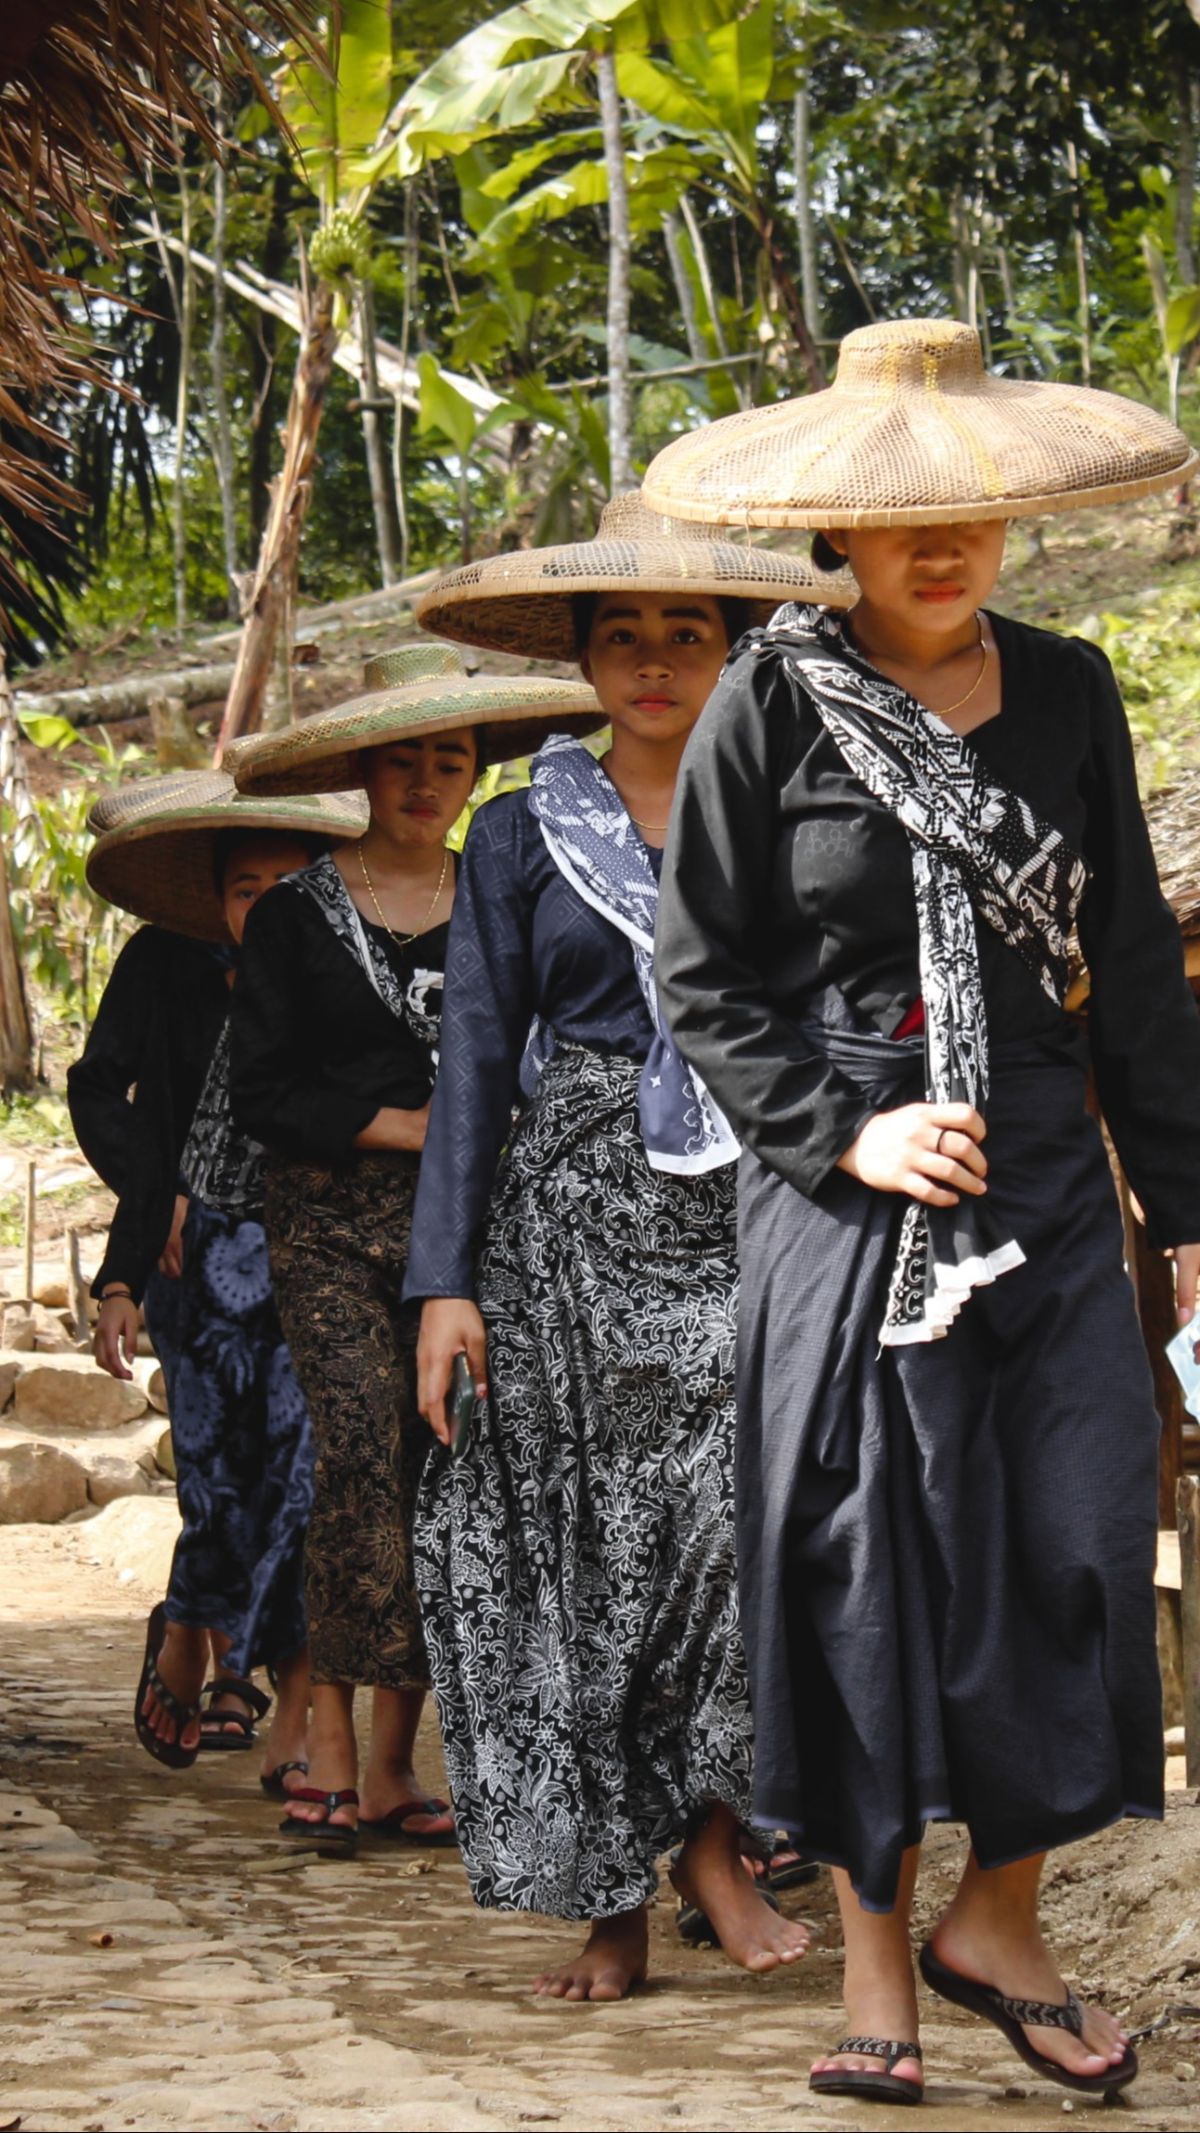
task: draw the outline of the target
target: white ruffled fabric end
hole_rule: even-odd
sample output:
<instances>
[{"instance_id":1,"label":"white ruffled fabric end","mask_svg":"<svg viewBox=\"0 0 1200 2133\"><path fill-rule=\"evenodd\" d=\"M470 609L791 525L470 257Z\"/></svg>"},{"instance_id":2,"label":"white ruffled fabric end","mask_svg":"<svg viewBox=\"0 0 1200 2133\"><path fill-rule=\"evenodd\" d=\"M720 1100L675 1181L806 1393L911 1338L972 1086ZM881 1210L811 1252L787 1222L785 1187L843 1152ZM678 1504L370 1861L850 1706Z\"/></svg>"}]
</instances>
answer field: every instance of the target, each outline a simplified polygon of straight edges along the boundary
<instances>
[{"instance_id":1,"label":"white ruffled fabric end","mask_svg":"<svg viewBox=\"0 0 1200 2133\"><path fill-rule=\"evenodd\" d=\"M921 1319L894 1326L885 1325L880 1334L880 1347L895 1347L927 1342L944 1338L974 1289L991 1284L1001 1275L1024 1264L1026 1255L1014 1238L986 1255L978 1255L960 1262L947 1263L935 1262L933 1267L934 1293L927 1299Z\"/></svg>"}]
</instances>

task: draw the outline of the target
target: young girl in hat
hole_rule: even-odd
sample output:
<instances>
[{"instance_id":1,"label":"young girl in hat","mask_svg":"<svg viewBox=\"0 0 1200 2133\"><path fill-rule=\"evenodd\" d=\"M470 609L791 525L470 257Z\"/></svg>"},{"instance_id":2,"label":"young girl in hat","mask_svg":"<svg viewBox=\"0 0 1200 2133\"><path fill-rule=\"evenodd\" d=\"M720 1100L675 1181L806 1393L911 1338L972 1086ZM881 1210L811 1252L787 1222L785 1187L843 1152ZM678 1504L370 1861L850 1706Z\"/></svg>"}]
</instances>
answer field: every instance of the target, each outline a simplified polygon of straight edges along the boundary
<instances>
[{"instance_id":1,"label":"young girl in hat","mask_svg":"<svg viewBox=\"0 0 1200 2133\"><path fill-rule=\"evenodd\" d=\"M894 322L850 335L832 390L716 425L662 454L646 484L663 508L712 515L719 490L731 517L823 527L821 550L849 558L861 592L846 618L794 605L739 648L684 759L663 881L657 965L669 1026L746 1144L740 1173L739 1550L757 1738L755 1809L834 1865L846 1943L847 2037L811 2073L817 2091L919 2102L922 2074L909 1928L922 1829L931 1818L963 1820L972 1846L959 1888L920 1956L931 1989L995 2023L1035 2071L1084 2094L1110 2093L1133 2079L1137 2057L1113 2016L1070 1995L1037 1925L1044 1853L1124 1816L1161 1815L1163 1775L1153 1587L1158 1429L1104 1146L1086 1107L1081 1040L1062 1012L1068 934L1076 921L1092 980L1091 1057L1109 1127L1158 1245L1174 1248L1181 1319L1191 1316L1200 1261L1200 1021L1185 981L1177 927L1158 890L1124 714L1108 663L1097 649L1010 621L988 609L1010 516L1140 495L1187 476L1187 440L1150 412L1106 394L985 378L976 334L950 322Z\"/></svg>"},{"instance_id":2,"label":"young girl in hat","mask_svg":"<svg viewBox=\"0 0 1200 2133\"><path fill-rule=\"evenodd\" d=\"M280 1310L313 1421L317 1461L305 1567L313 1683L309 1784L293 1793L282 1829L298 1843L350 1852L362 1828L375 1839L444 1846L455 1841L448 1805L419 1785L413 1754L429 1674L411 1566L412 1504L429 1437L413 1406L413 1332L400 1308L413 1204L436 1068L443 967L456 870L446 838L465 807L481 763L481 739L508 751L550 715L588 727L599 719L590 691L551 681L472 680L449 647L421 646L369 663L367 695L282 732L238 744L228 758L242 784L258 793L364 788L370 816L363 836L262 899L248 928L233 1020L234 1107L244 1126L267 1146L266 1221ZM360 1785L353 1707L356 1684L373 1689L372 1735Z\"/></svg>"},{"instance_id":3,"label":"young girl in hat","mask_svg":"<svg viewBox=\"0 0 1200 2133\"><path fill-rule=\"evenodd\" d=\"M280 1796L303 1770L308 1684L300 1566L312 1479L308 1423L275 1312L262 1223L259 1151L231 1130L228 1107L228 990L247 913L260 894L356 823L345 802L256 803L239 800L228 775L190 773L136 784L98 804L91 821L102 833L89 859L89 881L104 898L175 931L153 924L136 936L114 974L84 1058L72 1072L70 1093L81 1144L118 1147L118 1206L98 1281L97 1361L115 1376L130 1377L141 1298L166 1380L182 1523L165 1600L151 1614L134 1718L141 1744L170 1767L187 1767L199 1750L248 1751L268 1702L248 1676L263 1663L274 1672L278 1699L267 1747L263 1786ZM215 1672L201 1700L210 1647Z\"/></svg>"},{"instance_id":4,"label":"young girl in hat","mask_svg":"<svg viewBox=\"0 0 1200 2133\"><path fill-rule=\"evenodd\" d=\"M608 509L596 541L468 565L428 595L420 619L469 641L544 657L578 656L613 728L602 760L569 738L552 738L533 762L531 788L494 799L471 825L451 930L441 1060L417 1202L406 1294L422 1301L419 1402L444 1446L450 1441L447 1395L456 1355L468 1357L480 1404L428 1469L418 1529L419 1582L461 1846L477 1902L589 1922L583 1950L538 1979L537 1990L574 2001L618 1999L646 1974L647 1911L661 1852L682 1841L676 1883L739 1963L761 1972L801 1956L808 1934L771 1910L743 1865L751 1754L750 1716L735 1600L732 1495L735 1144L719 1111L667 1041L657 1009L651 948L661 850L680 754L735 637L785 594L816 585L805 563L665 529L631 499ZM514 1128L522 1088L534 1091Z\"/></svg>"}]
</instances>

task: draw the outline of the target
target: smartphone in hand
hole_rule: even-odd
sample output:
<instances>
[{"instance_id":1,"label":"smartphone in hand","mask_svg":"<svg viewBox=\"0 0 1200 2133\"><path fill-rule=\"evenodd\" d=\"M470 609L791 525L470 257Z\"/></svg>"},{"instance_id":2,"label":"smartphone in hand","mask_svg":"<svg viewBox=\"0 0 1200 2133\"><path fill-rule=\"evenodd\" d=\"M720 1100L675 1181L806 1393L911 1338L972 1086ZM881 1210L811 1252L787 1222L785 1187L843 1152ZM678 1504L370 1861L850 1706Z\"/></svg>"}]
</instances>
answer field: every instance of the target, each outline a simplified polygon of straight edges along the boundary
<instances>
[{"instance_id":1,"label":"smartphone in hand","mask_svg":"<svg viewBox=\"0 0 1200 2133\"><path fill-rule=\"evenodd\" d=\"M456 1458L461 1457L469 1445L476 1402L474 1375L465 1352L460 1352L454 1359L448 1407L451 1449Z\"/></svg>"}]
</instances>

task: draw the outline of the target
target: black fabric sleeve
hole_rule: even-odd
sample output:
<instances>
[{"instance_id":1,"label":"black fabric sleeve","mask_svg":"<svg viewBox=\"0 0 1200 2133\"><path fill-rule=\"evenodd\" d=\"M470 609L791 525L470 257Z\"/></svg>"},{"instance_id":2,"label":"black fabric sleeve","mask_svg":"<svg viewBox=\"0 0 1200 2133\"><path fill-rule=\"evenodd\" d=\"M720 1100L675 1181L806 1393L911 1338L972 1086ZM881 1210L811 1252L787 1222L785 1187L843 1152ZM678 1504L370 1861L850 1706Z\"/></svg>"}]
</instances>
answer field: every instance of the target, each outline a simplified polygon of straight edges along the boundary
<instances>
[{"instance_id":1,"label":"black fabric sleeve","mask_svg":"<svg viewBox=\"0 0 1200 2133\"><path fill-rule=\"evenodd\" d=\"M73 1130L84 1156L109 1189L119 1196L129 1185L133 1166L135 1131L130 1092L143 1077L148 1056L155 1048L154 1022L162 1002L160 941L151 928L137 931L118 954L81 1056L67 1071L67 1097Z\"/></svg>"},{"instance_id":2,"label":"black fabric sleeve","mask_svg":"<svg viewBox=\"0 0 1200 2133\"><path fill-rule=\"evenodd\" d=\"M1179 925L1163 897L1138 792L1132 744L1119 691L1109 662L1097 648L1080 645L1092 668L1092 752L1087 777L1087 826L1083 852L1093 873L1079 913L1079 936L1091 979L1089 1037L1101 1105L1128 1178L1146 1214L1148 1240L1158 1248L1200 1241L1200 1014L1186 978Z\"/></svg>"},{"instance_id":3,"label":"black fabric sleeve","mask_svg":"<svg viewBox=\"0 0 1200 2133\"><path fill-rule=\"evenodd\" d=\"M349 1155L356 1138L377 1114L378 1103L369 1096L359 1098L324 1087L314 1073L314 1004L306 970L305 916L298 891L282 883L266 892L250 910L239 958L230 1020L231 1106L238 1129L267 1148L298 1160L327 1160Z\"/></svg>"},{"instance_id":4,"label":"black fabric sleeve","mask_svg":"<svg viewBox=\"0 0 1200 2133\"><path fill-rule=\"evenodd\" d=\"M764 964L773 928L772 869L779 827L779 797L796 717L790 682L778 665L746 652L729 664L686 748L677 785L661 880L656 943L656 977L662 1004L676 1041L725 1112L735 1133L764 1163L804 1194L812 1196L874 1109L857 1086L818 1054L770 998Z\"/></svg>"},{"instance_id":5,"label":"black fabric sleeve","mask_svg":"<svg viewBox=\"0 0 1200 2133\"><path fill-rule=\"evenodd\" d=\"M473 1297L475 1247L519 1091L519 1070L535 1007L532 928L534 902L523 855L531 821L524 792L487 803L475 817L465 844L450 926L441 1030L440 1058L416 1199L404 1298L415 1302L432 1296Z\"/></svg>"}]
</instances>

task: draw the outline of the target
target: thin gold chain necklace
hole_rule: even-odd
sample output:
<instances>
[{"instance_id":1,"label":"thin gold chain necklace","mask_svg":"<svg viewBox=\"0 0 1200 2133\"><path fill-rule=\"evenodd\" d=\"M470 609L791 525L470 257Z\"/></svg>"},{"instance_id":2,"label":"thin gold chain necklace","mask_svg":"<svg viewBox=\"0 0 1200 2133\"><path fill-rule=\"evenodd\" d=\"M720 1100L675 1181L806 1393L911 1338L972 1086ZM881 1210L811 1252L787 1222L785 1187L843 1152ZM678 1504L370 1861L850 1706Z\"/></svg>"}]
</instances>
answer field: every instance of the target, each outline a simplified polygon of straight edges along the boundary
<instances>
[{"instance_id":1,"label":"thin gold chain necklace","mask_svg":"<svg viewBox=\"0 0 1200 2133\"><path fill-rule=\"evenodd\" d=\"M977 614L978 645L981 655L980 669L967 692L955 702L936 711L934 715L944 720L965 707L977 693L987 672L990 649L984 634L982 617ZM860 642L858 647L873 665L878 663Z\"/></svg>"},{"instance_id":2,"label":"thin gold chain necklace","mask_svg":"<svg viewBox=\"0 0 1200 2133\"><path fill-rule=\"evenodd\" d=\"M630 814L630 819L636 826L655 832L665 831L669 827L669 823L652 823L644 821L640 818L634 817Z\"/></svg>"},{"instance_id":3,"label":"thin gold chain necklace","mask_svg":"<svg viewBox=\"0 0 1200 2133\"><path fill-rule=\"evenodd\" d=\"M443 863L438 883L431 901L418 928L407 936L400 936L386 919L377 896L368 870L362 846L360 842L356 847L365 886L376 911L379 923L397 945L407 946L426 930L443 891L450 859L449 848L444 850Z\"/></svg>"}]
</instances>

